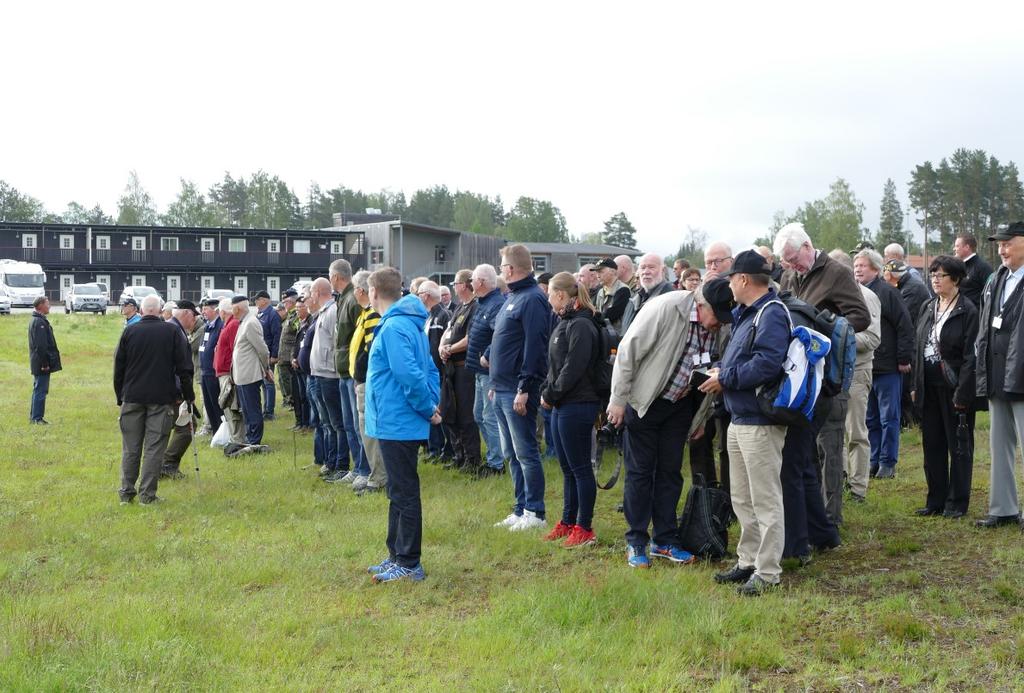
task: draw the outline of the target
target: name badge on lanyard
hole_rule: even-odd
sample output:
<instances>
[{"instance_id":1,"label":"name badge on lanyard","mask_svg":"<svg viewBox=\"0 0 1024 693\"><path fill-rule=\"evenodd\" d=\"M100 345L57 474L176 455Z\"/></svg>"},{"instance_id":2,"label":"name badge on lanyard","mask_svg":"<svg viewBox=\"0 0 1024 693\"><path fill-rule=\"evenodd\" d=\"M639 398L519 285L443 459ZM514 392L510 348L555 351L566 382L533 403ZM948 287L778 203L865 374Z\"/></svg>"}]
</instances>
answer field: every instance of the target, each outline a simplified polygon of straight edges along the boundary
<instances>
[{"instance_id":1,"label":"name badge on lanyard","mask_svg":"<svg viewBox=\"0 0 1024 693\"><path fill-rule=\"evenodd\" d=\"M1001 329L1003 320L1001 315L997 315L993 317L992 323L992 327L997 330Z\"/></svg>"}]
</instances>

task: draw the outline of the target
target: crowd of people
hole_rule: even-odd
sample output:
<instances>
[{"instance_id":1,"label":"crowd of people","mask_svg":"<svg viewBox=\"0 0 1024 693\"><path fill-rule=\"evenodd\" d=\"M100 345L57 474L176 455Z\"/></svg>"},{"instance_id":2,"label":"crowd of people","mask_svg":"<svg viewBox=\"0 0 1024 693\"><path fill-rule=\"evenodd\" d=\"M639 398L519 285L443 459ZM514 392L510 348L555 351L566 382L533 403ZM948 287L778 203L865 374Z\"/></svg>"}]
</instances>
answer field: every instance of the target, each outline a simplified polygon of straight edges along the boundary
<instances>
[{"instance_id":1,"label":"crowd of people","mask_svg":"<svg viewBox=\"0 0 1024 693\"><path fill-rule=\"evenodd\" d=\"M976 410L990 411L991 483L988 512L975 524L987 528L1021 522L1014 469L1016 451L1024 435L1024 371L1019 364L1024 263L1024 221L993 234L1002 264L993 273L972 235L959 235L951 253L933 258L924 277L907 264L902 247L819 250L799 223L780 228L772 245L736 253L722 240L707 244L703 272L678 259L670 270L657 254L603 259L571 273L535 274L528 246L505 246L498 269L488 263L458 271L450 288L420 276L406 287L396 268L354 272L347 260L336 260L301 293L289 289L275 306L268 294L162 305L155 295L127 303L113 370L123 441L121 503L155 503L158 479L183 477L180 466L194 436L217 435L231 457L264 452L264 421L275 420L277 389L294 416L293 432L312 435L312 460L324 483L349 485L357 495L388 491L387 557L369 570L375 582L423 578L419 461L434 463L476 479L510 476L510 513L494 525L514 532L541 531L543 539L571 548L595 544L595 431L606 424L620 429L625 470L623 500L627 565L646 569L655 558L683 565L697 560L680 542L677 522L686 448L694 481L726 490L739 528L736 563L714 579L752 597L780 584L783 558L809 562L813 553L839 547L844 502L865 502L871 481L893 479L900 468L900 429L920 424L928 493L917 515L961 519L969 509ZM803 425L783 425L759 402L758 393L780 379L795 326L808 314L840 315L855 334L856 359L846 387L822 391ZM49 375L61 367L44 300L40 298L28 333L34 386L30 420L42 424ZM543 457L557 457L562 476L562 515L548 524ZM198 381L204 413L198 416L193 380Z\"/></svg>"}]
</instances>

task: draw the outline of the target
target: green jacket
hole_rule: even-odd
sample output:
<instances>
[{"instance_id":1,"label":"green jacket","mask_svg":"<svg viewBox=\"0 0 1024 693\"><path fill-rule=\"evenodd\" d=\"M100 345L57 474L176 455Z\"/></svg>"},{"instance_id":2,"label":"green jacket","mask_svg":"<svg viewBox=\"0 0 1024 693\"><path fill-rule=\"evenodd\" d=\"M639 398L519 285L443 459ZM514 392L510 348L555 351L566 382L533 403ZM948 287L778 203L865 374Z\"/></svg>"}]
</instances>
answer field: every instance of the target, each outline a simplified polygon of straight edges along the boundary
<instances>
[{"instance_id":1,"label":"green jacket","mask_svg":"<svg viewBox=\"0 0 1024 693\"><path fill-rule=\"evenodd\" d=\"M282 324L282 327L278 351L280 360L289 364L294 354L297 333L300 327L300 322L296 309L293 308L288 311Z\"/></svg>"},{"instance_id":2,"label":"green jacket","mask_svg":"<svg viewBox=\"0 0 1024 693\"><path fill-rule=\"evenodd\" d=\"M340 378L345 379L351 378L349 353L351 340L355 330L357 322L362 310L355 298L353 285L349 284L339 295L336 300L337 306L337 329L335 337L335 366Z\"/></svg>"}]
</instances>

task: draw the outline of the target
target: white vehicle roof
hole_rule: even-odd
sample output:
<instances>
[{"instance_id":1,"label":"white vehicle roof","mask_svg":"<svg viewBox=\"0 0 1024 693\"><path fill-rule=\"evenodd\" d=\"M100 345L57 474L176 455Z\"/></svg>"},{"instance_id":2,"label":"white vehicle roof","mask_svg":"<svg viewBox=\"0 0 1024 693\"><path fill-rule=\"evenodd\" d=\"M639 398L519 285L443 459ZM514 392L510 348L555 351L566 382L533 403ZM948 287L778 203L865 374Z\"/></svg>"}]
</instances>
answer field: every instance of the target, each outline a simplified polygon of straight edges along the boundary
<instances>
[{"instance_id":1,"label":"white vehicle roof","mask_svg":"<svg viewBox=\"0 0 1024 693\"><path fill-rule=\"evenodd\" d=\"M43 272L41 265L34 263L30 263L8 259L0 259L0 271L11 274L42 274Z\"/></svg>"}]
</instances>

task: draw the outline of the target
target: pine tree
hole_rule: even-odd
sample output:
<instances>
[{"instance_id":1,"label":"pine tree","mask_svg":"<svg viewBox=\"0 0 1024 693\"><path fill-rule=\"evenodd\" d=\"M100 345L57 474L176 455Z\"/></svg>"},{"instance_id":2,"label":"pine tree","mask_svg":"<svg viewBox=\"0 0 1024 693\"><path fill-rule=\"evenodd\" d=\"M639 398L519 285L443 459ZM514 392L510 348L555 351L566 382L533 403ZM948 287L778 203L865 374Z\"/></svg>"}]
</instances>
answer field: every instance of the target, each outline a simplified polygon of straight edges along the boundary
<instances>
[{"instance_id":1,"label":"pine tree","mask_svg":"<svg viewBox=\"0 0 1024 693\"><path fill-rule=\"evenodd\" d=\"M880 215L879 230L874 241L875 247L880 249L891 243L907 244L903 230L903 211L897 196L895 184L891 178L886 180L883 191L883 195L880 208Z\"/></svg>"},{"instance_id":2,"label":"pine tree","mask_svg":"<svg viewBox=\"0 0 1024 693\"><path fill-rule=\"evenodd\" d=\"M619 212L613 216L604 223L604 230L603 239L605 244L626 248L635 248L636 244L636 230L628 219L624 212Z\"/></svg>"}]
</instances>

